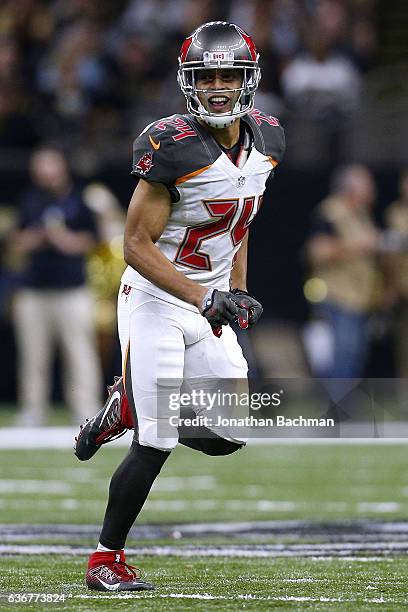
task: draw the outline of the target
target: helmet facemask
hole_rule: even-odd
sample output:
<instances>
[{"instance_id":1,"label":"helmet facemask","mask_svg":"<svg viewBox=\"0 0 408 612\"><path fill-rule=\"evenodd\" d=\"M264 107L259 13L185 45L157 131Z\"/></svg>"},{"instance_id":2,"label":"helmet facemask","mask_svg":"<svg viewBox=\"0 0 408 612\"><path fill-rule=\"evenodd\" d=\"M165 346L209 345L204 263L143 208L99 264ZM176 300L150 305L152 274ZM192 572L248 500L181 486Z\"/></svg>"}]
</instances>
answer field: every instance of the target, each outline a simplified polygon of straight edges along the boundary
<instances>
[{"instance_id":1,"label":"helmet facemask","mask_svg":"<svg viewBox=\"0 0 408 612\"><path fill-rule=\"evenodd\" d=\"M224 128L229 126L238 118L250 112L254 105L254 96L260 80L260 69L257 61L241 60L234 61L233 54L229 54L229 61L212 61L211 55L216 54L204 53L204 61L192 61L182 63L179 59L178 82L182 91L186 98L188 111L212 127L219 128ZM238 69L242 72L241 87L232 89L214 90L196 88L198 71L217 69ZM209 93L239 95L233 107L227 113L213 113L203 105L198 96L199 93Z\"/></svg>"}]
</instances>

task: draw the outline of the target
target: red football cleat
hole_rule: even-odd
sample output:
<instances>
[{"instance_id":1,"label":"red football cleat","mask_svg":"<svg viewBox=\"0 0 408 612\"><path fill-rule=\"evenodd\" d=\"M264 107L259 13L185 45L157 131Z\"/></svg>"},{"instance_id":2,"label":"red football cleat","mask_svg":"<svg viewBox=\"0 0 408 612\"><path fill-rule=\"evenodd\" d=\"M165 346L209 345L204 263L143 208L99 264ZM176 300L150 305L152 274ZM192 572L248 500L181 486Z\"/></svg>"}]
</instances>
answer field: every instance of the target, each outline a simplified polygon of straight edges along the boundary
<instances>
[{"instance_id":1,"label":"red football cleat","mask_svg":"<svg viewBox=\"0 0 408 612\"><path fill-rule=\"evenodd\" d=\"M131 591L154 590L154 585L140 579L140 570L134 566L128 565L125 561L125 554L122 549L121 551L103 552L95 552L90 556L86 576L86 584L91 589L102 591Z\"/></svg>"}]
</instances>

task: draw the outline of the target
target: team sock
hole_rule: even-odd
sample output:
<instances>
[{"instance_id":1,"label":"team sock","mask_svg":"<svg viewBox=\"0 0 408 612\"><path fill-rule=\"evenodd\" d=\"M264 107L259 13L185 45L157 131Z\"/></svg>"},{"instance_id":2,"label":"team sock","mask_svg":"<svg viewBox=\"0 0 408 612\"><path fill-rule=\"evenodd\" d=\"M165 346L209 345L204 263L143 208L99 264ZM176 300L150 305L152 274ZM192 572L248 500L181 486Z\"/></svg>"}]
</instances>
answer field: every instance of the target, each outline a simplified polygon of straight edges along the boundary
<instances>
[{"instance_id":1,"label":"team sock","mask_svg":"<svg viewBox=\"0 0 408 612\"><path fill-rule=\"evenodd\" d=\"M133 524L141 510L153 484L163 465L170 454L168 451L162 451L154 448L142 446L134 442L124 460L117 469L113 476L110 484L108 504L100 537L100 545L109 550L120 550L124 548L126 538Z\"/></svg>"},{"instance_id":2,"label":"team sock","mask_svg":"<svg viewBox=\"0 0 408 612\"><path fill-rule=\"evenodd\" d=\"M116 552L115 549L111 549L104 546L99 542L96 549L96 552Z\"/></svg>"}]
</instances>

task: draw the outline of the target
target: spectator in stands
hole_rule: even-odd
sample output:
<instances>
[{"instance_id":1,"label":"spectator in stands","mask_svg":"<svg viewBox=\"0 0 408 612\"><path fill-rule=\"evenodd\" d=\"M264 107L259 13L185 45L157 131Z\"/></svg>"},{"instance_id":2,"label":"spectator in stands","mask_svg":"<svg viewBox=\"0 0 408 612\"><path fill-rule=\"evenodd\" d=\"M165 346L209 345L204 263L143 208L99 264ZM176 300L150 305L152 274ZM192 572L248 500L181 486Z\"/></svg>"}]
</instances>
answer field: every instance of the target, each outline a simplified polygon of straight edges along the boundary
<instances>
[{"instance_id":1,"label":"spectator in stands","mask_svg":"<svg viewBox=\"0 0 408 612\"><path fill-rule=\"evenodd\" d=\"M304 53L297 56L288 64L282 74L282 87L285 98L291 107L298 113L319 121L331 121L338 120L354 111L358 103L360 90L360 79L357 71L349 59L343 54L338 53L331 45L330 39L324 36L322 32L314 30L307 35L307 49Z\"/></svg>"},{"instance_id":2,"label":"spectator in stands","mask_svg":"<svg viewBox=\"0 0 408 612\"><path fill-rule=\"evenodd\" d=\"M376 195L375 183L369 170L365 166L351 165L337 172L333 180L332 192L320 205L315 216L312 234L306 246L308 258L312 269L312 274L305 287L307 296L314 305L313 316L318 323L310 329L314 332L309 335L309 351L314 374L320 377L347 378L357 378L363 375L369 343L368 330L368 319L376 302L378 285L378 271L375 258L379 247L379 234L372 220L371 211Z\"/></svg>"},{"instance_id":3,"label":"spectator in stands","mask_svg":"<svg viewBox=\"0 0 408 612\"><path fill-rule=\"evenodd\" d=\"M390 249L386 257L387 271L388 306L396 306L396 313L394 329L395 335L396 373L399 378L408 378L408 170L404 170L400 178L400 198L389 205L385 215L385 222L389 232Z\"/></svg>"},{"instance_id":4,"label":"spectator in stands","mask_svg":"<svg viewBox=\"0 0 408 612\"><path fill-rule=\"evenodd\" d=\"M81 193L70 174L66 159L60 151L52 148L43 148L35 151L31 159L30 170L34 187L25 194L21 202L19 228L13 238L13 249L23 260L23 269L20 288L16 295L14 312L16 335L19 357L19 398L21 409L18 422L23 425L39 426L45 421L51 386L51 373L53 346L55 341L60 342L64 364L64 382L66 401L78 421L93 414L99 407L101 384L100 367L96 350L93 320L93 304L85 282L84 264L86 255L95 243L96 235L95 224L92 213L83 201Z\"/></svg>"},{"instance_id":5,"label":"spectator in stands","mask_svg":"<svg viewBox=\"0 0 408 612\"><path fill-rule=\"evenodd\" d=\"M190 12L192 3L187 0L150 0L150 2L145 2L145 0L129 0L119 21L120 28L124 31L136 33L140 36L150 39L157 44L157 39L164 36L170 32L178 32L183 31L184 23Z\"/></svg>"},{"instance_id":6,"label":"spectator in stands","mask_svg":"<svg viewBox=\"0 0 408 612\"><path fill-rule=\"evenodd\" d=\"M283 97L291 114L287 136L289 145L295 133L298 140L308 142L306 158L313 163L327 164L332 168L343 162L345 158L344 150L360 100L361 86L361 77L349 54L342 47L341 42L344 37L346 18L345 6L334 0L321 1L314 3L316 7L315 15L304 19L302 30L304 34L302 48L285 66L281 74L281 89ZM305 158L300 149L297 155Z\"/></svg>"},{"instance_id":7,"label":"spectator in stands","mask_svg":"<svg viewBox=\"0 0 408 612\"><path fill-rule=\"evenodd\" d=\"M40 90L52 98L54 110L63 117L76 120L84 117L93 103L107 91L108 72L103 61L101 46L101 34L98 28L91 22L79 21L63 31L52 53L41 63L38 73L38 86Z\"/></svg>"}]
</instances>

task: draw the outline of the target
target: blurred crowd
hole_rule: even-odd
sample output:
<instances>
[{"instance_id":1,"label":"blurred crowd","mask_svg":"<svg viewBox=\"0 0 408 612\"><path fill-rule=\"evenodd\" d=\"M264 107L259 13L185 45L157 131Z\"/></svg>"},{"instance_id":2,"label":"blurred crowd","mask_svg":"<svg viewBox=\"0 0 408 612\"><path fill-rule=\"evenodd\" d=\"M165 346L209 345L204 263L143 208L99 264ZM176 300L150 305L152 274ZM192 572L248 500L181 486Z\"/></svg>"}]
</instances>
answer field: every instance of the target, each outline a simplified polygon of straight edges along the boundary
<instances>
[{"instance_id":1,"label":"blurred crowd","mask_svg":"<svg viewBox=\"0 0 408 612\"><path fill-rule=\"evenodd\" d=\"M177 57L182 39L199 24L209 20L224 19L236 22L253 34L261 55L263 74L257 101L264 111L281 116L288 111L312 117L332 128L341 124L358 103L361 74L375 62L377 47L377 34L373 12L374 0L205 0L194 2L185 0L73 0L3 0L0 9L0 150L14 149L14 163L40 141L54 140L75 154L76 169L83 175L90 175L98 165L128 158L130 137L138 134L145 125L158 117L184 111L185 106L176 82ZM5 157L2 164L11 163Z\"/></svg>"},{"instance_id":2,"label":"blurred crowd","mask_svg":"<svg viewBox=\"0 0 408 612\"><path fill-rule=\"evenodd\" d=\"M311 372L320 378L361 378L365 375L370 346L378 333L390 332L394 337L395 375L408 379L408 172L403 172L400 177L398 199L387 206L381 227L377 224L374 216L377 193L374 177L368 168L362 165L350 165L336 170L332 178L330 193L315 209L308 239L305 244L305 253L309 266L309 276L304 285L305 296L311 305L311 321L304 328L304 340L309 359ZM383 374L389 370L384 362Z\"/></svg>"}]
</instances>

